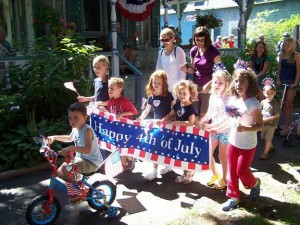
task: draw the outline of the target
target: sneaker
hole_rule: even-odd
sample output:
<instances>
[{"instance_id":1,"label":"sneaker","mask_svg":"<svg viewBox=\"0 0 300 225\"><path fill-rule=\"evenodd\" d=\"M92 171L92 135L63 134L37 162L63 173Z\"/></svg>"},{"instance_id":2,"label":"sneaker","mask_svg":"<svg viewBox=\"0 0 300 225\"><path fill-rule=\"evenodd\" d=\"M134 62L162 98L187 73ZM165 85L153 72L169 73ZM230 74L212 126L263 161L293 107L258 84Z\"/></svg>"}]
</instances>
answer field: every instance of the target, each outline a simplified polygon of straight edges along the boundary
<instances>
[{"instance_id":1,"label":"sneaker","mask_svg":"<svg viewBox=\"0 0 300 225\"><path fill-rule=\"evenodd\" d=\"M185 176L183 175L179 176L177 176L175 180L175 183L180 183L184 182L185 178Z\"/></svg>"},{"instance_id":2,"label":"sneaker","mask_svg":"<svg viewBox=\"0 0 300 225\"><path fill-rule=\"evenodd\" d=\"M253 201L254 200L258 198L260 194L260 189L261 181L258 177L257 179L257 185L251 189L250 193L250 197Z\"/></svg>"},{"instance_id":3,"label":"sneaker","mask_svg":"<svg viewBox=\"0 0 300 225\"><path fill-rule=\"evenodd\" d=\"M171 167L166 167L164 168L160 171L161 176L162 175L167 174L168 173L172 171L173 171Z\"/></svg>"},{"instance_id":4,"label":"sneaker","mask_svg":"<svg viewBox=\"0 0 300 225\"><path fill-rule=\"evenodd\" d=\"M222 210L225 211L229 211L234 209L238 207L239 203L239 200L233 201L235 200L229 199L224 203L222 205Z\"/></svg>"},{"instance_id":5,"label":"sneaker","mask_svg":"<svg viewBox=\"0 0 300 225\"><path fill-rule=\"evenodd\" d=\"M190 184L193 180L193 173L192 175L188 175L184 176L184 179L183 184Z\"/></svg>"},{"instance_id":6,"label":"sneaker","mask_svg":"<svg viewBox=\"0 0 300 225\"><path fill-rule=\"evenodd\" d=\"M151 173L150 173L144 176L145 178L146 179L150 181L151 181L157 178L157 173L153 172Z\"/></svg>"},{"instance_id":7,"label":"sneaker","mask_svg":"<svg viewBox=\"0 0 300 225\"><path fill-rule=\"evenodd\" d=\"M207 184L207 186L213 186L217 180L221 179L220 175L218 173L217 175L213 175L211 179Z\"/></svg>"},{"instance_id":8,"label":"sneaker","mask_svg":"<svg viewBox=\"0 0 300 225\"><path fill-rule=\"evenodd\" d=\"M135 164L137 160L135 158L127 162L127 166L123 166L125 172L132 172L134 170L135 166Z\"/></svg>"},{"instance_id":9,"label":"sneaker","mask_svg":"<svg viewBox=\"0 0 300 225\"><path fill-rule=\"evenodd\" d=\"M222 179L220 179L216 181L213 187L215 189L220 190L224 189L227 185L225 181Z\"/></svg>"}]
</instances>

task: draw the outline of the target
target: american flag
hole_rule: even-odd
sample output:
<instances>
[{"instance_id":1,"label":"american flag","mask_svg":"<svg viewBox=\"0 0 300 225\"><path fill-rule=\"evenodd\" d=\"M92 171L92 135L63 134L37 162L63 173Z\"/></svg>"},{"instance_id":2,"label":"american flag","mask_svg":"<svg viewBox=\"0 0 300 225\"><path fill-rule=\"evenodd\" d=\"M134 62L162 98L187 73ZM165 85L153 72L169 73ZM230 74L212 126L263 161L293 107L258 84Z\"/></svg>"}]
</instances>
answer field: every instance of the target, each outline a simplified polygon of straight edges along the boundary
<instances>
[{"instance_id":1,"label":"american flag","mask_svg":"<svg viewBox=\"0 0 300 225\"><path fill-rule=\"evenodd\" d=\"M108 158L106 162L105 163L105 173L107 177L108 178L112 178L117 175L123 171L123 168L120 153L118 149L116 149Z\"/></svg>"},{"instance_id":2,"label":"american flag","mask_svg":"<svg viewBox=\"0 0 300 225\"><path fill-rule=\"evenodd\" d=\"M79 196L81 192L79 186L77 182L66 182L66 184L68 196L73 197Z\"/></svg>"}]
</instances>

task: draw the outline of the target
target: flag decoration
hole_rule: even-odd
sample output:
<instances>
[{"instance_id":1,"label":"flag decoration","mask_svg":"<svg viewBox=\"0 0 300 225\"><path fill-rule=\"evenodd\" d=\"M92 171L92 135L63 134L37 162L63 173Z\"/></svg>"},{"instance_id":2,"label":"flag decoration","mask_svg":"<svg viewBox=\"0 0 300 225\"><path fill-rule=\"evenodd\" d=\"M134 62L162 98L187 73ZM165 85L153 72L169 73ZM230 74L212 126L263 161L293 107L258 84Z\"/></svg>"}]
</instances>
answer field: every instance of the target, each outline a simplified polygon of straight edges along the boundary
<instances>
[{"instance_id":1,"label":"flag decoration","mask_svg":"<svg viewBox=\"0 0 300 225\"><path fill-rule=\"evenodd\" d=\"M105 173L107 177L108 178L112 178L122 172L123 172L123 168L121 158L120 153L118 149L115 150L115 151L111 153L111 154L105 163Z\"/></svg>"},{"instance_id":2,"label":"flag decoration","mask_svg":"<svg viewBox=\"0 0 300 225\"><path fill-rule=\"evenodd\" d=\"M159 164L192 171L200 171L209 169L209 151L210 147L209 132L204 131L192 126L174 126L171 124L167 124L159 125L155 122L135 121L123 118L116 120L115 115L105 112L99 112L91 114L91 125L95 133L99 140L100 147L104 149L111 150L118 148L120 151L120 155L129 155L144 161L150 161Z\"/></svg>"},{"instance_id":3,"label":"flag decoration","mask_svg":"<svg viewBox=\"0 0 300 225\"><path fill-rule=\"evenodd\" d=\"M239 111L239 109L234 106L225 106L225 110L227 114L231 117L241 117L241 115Z\"/></svg>"},{"instance_id":4,"label":"flag decoration","mask_svg":"<svg viewBox=\"0 0 300 225\"><path fill-rule=\"evenodd\" d=\"M79 94L73 84L73 82L65 82L64 84L65 88L69 89L75 92L79 95Z\"/></svg>"},{"instance_id":5,"label":"flag decoration","mask_svg":"<svg viewBox=\"0 0 300 225\"><path fill-rule=\"evenodd\" d=\"M69 197L76 197L80 195L81 193L80 189L77 182L66 182L67 192Z\"/></svg>"},{"instance_id":6,"label":"flag decoration","mask_svg":"<svg viewBox=\"0 0 300 225\"><path fill-rule=\"evenodd\" d=\"M119 10L124 17L129 20L136 21L143 21L147 19L151 14L152 11L155 4L155 0L118 0L117 2L117 6Z\"/></svg>"}]
</instances>

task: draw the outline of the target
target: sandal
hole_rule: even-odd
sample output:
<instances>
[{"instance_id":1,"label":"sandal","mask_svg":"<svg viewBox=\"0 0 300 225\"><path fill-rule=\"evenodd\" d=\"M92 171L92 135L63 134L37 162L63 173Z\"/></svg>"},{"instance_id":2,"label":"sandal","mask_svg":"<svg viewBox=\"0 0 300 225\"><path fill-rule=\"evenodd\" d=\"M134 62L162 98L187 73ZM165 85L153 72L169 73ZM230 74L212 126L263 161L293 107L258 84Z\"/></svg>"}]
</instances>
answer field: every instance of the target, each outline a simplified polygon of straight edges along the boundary
<instances>
[{"instance_id":1,"label":"sandal","mask_svg":"<svg viewBox=\"0 0 300 225\"><path fill-rule=\"evenodd\" d=\"M75 196L77 197L71 197L69 200L70 203L76 205L76 204L80 204L82 201L83 203L83 201L80 196Z\"/></svg>"},{"instance_id":2,"label":"sandal","mask_svg":"<svg viewBox=\"0 0 300 225\"><path fill-rule=\"evenodd\" d=\"M217 180L218 180L222 177L218 174L212 176L210 181L208 183L207 181L207 186L213 186Z\"/></svg>"},{"instance_id":3,"label":"sandal","mask_svg":"<svg viewBox=\"0 0 300 225\"><path fill-rule=\"evenodd\" d=\"M190 184L192 182L194 174L194 172L188 171L184 171L184 179L183 184Z\"/></svg>"},{"instance_id":4,"label":"sandal","mask_svg":"<svg viewBox=\"0 0 300 225\"><path fill-rule=\"evenodd\" d=\"M222 179L220 179L216 181L213 187L215 189L220 190L224 189L227 185L225 181Z\"/></svg>"},{"instance_id":5,"label":"sandal","mask_svg":"<svg viewBox=\"0 0 300 225\"><path fill-rule=\"evenodd\" d=\"M268 154L263 153L260 157L261 160L267 160L268 158Z\"/></svg>"},{"instance_id":6,"label":"sandal","mask_svg":"<svg viewBox=\"0 0 300 225\"><path fill-rule=\"evenodd\" d=\"M184 182L184 177L186 176L182 175L181 176L177 176L175 180L175 183L180 183Z\"/></svg>"}]
</instances>

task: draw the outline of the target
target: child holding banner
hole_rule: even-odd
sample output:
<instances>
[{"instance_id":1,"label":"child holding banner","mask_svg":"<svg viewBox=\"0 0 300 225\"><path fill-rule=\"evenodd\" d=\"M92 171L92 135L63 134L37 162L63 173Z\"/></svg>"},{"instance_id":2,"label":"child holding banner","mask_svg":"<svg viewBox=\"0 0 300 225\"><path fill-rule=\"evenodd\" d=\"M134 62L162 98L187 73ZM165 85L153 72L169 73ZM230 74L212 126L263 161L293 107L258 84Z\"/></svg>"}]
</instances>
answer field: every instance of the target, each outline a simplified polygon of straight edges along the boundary
<instances>
[{"instance_id":1,"label":"child holding banner","mask_svg":"<svg viewBox=\"0 0 300 225\"><path fill-rule=\"evenodd\" d=\"M132 116L138 114L138 111L130 101L130 100L123 96L122 95L124 84L124 80L121 78L112 77L108 82L108 87L110 100L108 101L107 108L103 106L99 109L106 112L109 112L115 114L116 118L116 119L125 118L132 119ZM134 163L135 161L133 157L129 156L121 156L124 169L128 171L133 169L134 167Z\"/></svg>"},{"instance_id":2,"label":"child holding banner","mask_svg":"<svg viewBox=\"0 0 300 225\"><path fill-rule=\"evenodd\" d=\"M228 211L238 207L240 195L239 186L239 178L246 189L251 189L250 198L254 200L258 198L260 194L260 188L261 182L259 178L254 177L250 169L256 149L257 143L257 132L263 129L263 119L261 109L261 105L257 98L259 91L257 79L253 71L248 68L243 69L236 69L233 74L233 80L231 84L230 90L233 97L229 100L226 112L232 117L232 121L229 136L228 158L229 172L227 184L227 192L226 194L230 199L226 202L222 204L222 211Z\"/></svg>"},{"instance_id":3,"label":"child holding banner","mask_svg":"<svg viewBox=\"0 0 300 225\"><path fill-rule=\"evenodd\" d=\"M208 186L212 186L216 189L224 189L227 185L228 159L227 160L228 139L228 135L230 127L230 117L226 114L225 110L225 106L227 105L229 97L229 90L231 79L231 75L225 70L219 70L213 73L212 80L212 93L210 97L208 111L204 117L202 117L197 125L202 129L210 132L211 146L212 148L210 152L211 156L210 155L211 160L210 164L213 175L211 179L207 184ZM213 155L215 150L218 145L219 147L219 158L222 168L222 176L218 173ZM208 122L211 120L211 123Z\"/></svg>"},{"instance_id":4,"label":"child holding banner","mask_svg":"<svg viewBox=\"0 0 300 225\"><path fill-rule=\"evenodd\" d=\"M197 92L197 86L194 82L187 80L182 80L174 85L174 94L178 100L173 106L171 111L168 115L163 118L162 122L170 123L171 118L175 117L175 121L171 123L175 126L193 126L195 122L195 118L197 113L196 107L192 104L192 101L198 93ZM191 183L193 179L194 172L186 170L184 172L181 176L177 176L175 180L176 183L180 183L187 184Z\"/></svg>"},{"instance_id":5,"label":"child holding banner","mask_svg":"<svg viewBox=\"0 0 300 225\"><path fill-rule=\"evenodd\" d=\"M94 102L99 106L103 105L106 106L108 102L109 98L108 91L109 68L110 63L107 57L103 55L98 55L100 56L96 56L93 60L93 69L97 77L94 81L94 95L89 97L82 96L78 96L77 99L81 102L85 102L90 101Z\"/></svg>"},{"instance_id":6,"label":"child holding banner","mask_svg":"<svg viewBox=\"0 0 300 225\"><path fill-rule=\"evenodd\" d=\"M163 119L171 111L171 107L175 104L174 98L171 92L168 91L168 78L166 72L163 70L157 70L152 73L146 86L146 93L148 97L147 104L144 110L139 118L140 120L144 120L148 115L152 108L154 115L154 119ZM146 175L145 178L151 181L157 178L157 172L158 164L154 163L153 166L154 167L153 172ZM161 174L165 174L173 170L169 167L165 167L165 168L161 170Z\"/></svg>"}]
</instances>

